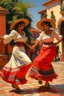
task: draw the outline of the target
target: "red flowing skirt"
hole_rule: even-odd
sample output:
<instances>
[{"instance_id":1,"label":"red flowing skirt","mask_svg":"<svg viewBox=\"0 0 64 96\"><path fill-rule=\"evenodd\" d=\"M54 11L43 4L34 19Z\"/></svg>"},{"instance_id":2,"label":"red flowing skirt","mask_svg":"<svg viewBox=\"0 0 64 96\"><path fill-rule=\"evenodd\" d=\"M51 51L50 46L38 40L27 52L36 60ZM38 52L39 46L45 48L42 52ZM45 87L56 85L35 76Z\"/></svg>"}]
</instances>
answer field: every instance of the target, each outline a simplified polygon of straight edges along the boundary
<instances>
[{"instance_id":1,"label":"red flowing skirt","mask_svg":"<svg viewBox=\"0 0 64 96\"><path fill-rule=\"evenodd\" d=\"M46 47L42 46L42 47L39 54L34 60L32 64L32 65L29 75L31 78L35 78L39 77L42 79L40 80L48 81L52 81L52 80L57 78L58 75L56 74L53 67L51 63L53 60L56 54L56 46Z\"/></svg>"},{"instance_id":2,"label":"red flowing skirt","mask_svg":"<svg viewBox=\"0 0 64 96\"><path fill-rule=\"evenodd\" d=\"M1 76L3 80L9 83L13 84L22 85L20 84L25 84L27 81L25 77L26 74L31 65L32 64L23 64L25 65L15 68L7 68L5 65L3 68L0 72L0 78Z\"/></svg>"}]
</instances>

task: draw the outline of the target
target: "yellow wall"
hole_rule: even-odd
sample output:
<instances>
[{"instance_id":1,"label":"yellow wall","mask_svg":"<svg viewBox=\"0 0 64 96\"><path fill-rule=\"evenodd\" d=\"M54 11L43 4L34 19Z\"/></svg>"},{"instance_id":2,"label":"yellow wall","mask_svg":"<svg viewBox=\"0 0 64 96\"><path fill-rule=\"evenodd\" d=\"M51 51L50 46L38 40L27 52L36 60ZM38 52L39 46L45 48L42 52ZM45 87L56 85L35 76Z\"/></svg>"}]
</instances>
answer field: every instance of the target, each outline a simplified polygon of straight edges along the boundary
<instances>
[{"instance_id":1,"label":"yellow wall","mask_svg":"<svg viewBox=\"0 0 64 96\"><path fill-rule=\"evenodd\" d=\"M47 11L48 17L49 19L51 15L51 11L53 11L56 19L56 24L57 26L57 21L58 21L60 17L61 19L60 8L60 2L57 2L57 3L47 6Z\"/></svg>"},{"instance_id":2,"label":"yellow wall","mask_svg":"<svg viewBox=\"0 0 64 96\"><path fill-rule=\"evenodd\" d=\"M48 14L47 18L50 18L51 16L51 12L52 10L55 16L56 22L56 28L58 28L57 24L59 19L63 16L60 14L60 2L56 2L55 4L52 4L48 6L46 6L47 10L47 16ZM63 53L62 52L62 42L60 42L59 47L59 52ZM59 29L57 29L57 33L59 34Z\"/></svg>"}]
</instances>

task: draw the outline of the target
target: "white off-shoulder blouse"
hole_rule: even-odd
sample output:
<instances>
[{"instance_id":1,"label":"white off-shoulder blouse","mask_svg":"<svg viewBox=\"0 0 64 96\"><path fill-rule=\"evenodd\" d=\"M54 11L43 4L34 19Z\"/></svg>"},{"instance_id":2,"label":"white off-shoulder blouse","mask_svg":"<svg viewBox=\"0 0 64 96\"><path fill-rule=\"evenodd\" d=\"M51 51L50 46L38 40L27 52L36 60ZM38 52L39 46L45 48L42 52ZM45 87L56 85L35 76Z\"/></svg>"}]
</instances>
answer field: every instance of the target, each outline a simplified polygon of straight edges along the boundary
<instances>
[{"instance_id":1,"label":"white off-shoulder blouse","mask_svg":"<svg viewBox=\"0 0 64 96\"><path fill-rule=\"evenodd\" d=\"M12 40L14 40L14 42L24 42L24 44L27 40L27 38L24 32L24 35L20 35L17 31L14 30L13 29L9 35L4 35L5 40L4 38L4 44L6 44L10 42Z\"/></svg>"},{"instance_id":2,"label":"white off-shoulder blouse","mask_svg":"<svg viewBox=\"0 0 64 96\"><path fill-rule=\"evenodd\" d=\"M42 31L39 36L36 40L40 41L44 44L43 45L46 43L52 43L50 42L56 43L60 38L61 36L62 38L62 35L58 35L55 31L52 31L51 34L48 35L44 33L46 32Z\"/></svg>"}]
</instances>

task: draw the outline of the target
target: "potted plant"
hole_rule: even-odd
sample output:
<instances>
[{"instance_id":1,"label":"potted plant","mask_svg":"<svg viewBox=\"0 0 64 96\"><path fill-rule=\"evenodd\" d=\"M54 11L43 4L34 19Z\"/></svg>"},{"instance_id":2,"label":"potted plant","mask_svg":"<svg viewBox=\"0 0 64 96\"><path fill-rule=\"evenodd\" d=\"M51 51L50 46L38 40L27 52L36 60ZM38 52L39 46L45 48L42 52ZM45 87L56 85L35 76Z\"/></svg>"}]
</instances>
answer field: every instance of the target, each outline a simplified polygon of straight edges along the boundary
<instances>
[{"instance_id":1,"label":"potted plant","mask_svg":"<svg viewBox=\"0 0 64 96\"><path fill-rule=\"evenodd\" d=\"M64 15L64 6L63 2L60 6L60 11L61 15Z\"/></svg>"},{"instance_id":2,"label":"potted plant","mask_svg":"<svg viewBox=\"0 0 64 96\"><path fill-rule=\"evenodd\" d=\"M64 16L64 7L62 7L60 12L62 16L63 14Z\"/></svg>"},{"instance_id":3,"label":"potted plant","mask_svg":"<svg viewBox=\"0 0 64 96\"><path fill-rule=\"evenodd\" d=\"M47 18L48 14L47 16L47 13L44 13L43 17L46 18Z\"/></svg>"},{"instance_id":4,"label":"potted plant","mask_svg":"<svg viewBox=\"0 0 64 96\"><path fill-rule=\"evenodd\" d=\"M51 13L51 17L50 18L54 20L55 21L56 21L55 16L52 10Z\"/></svg>"}]
</instances>

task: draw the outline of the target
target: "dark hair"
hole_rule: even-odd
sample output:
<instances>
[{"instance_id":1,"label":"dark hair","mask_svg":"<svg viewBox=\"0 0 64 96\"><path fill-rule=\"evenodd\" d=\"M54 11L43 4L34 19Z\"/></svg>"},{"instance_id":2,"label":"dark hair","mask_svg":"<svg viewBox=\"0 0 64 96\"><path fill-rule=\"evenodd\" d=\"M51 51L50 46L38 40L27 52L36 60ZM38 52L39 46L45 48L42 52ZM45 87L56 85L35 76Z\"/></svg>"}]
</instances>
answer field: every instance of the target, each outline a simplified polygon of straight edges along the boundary
<instances>
[{"instance_id":1,"label":"dark hair","mask_svg":"<svg viewBox=\"0 0 64 96\"><path fill-rule=\"evenodd\" d=\"M16 31L18 27L18 25L23 24L24 24L26 23L22 21L22 22L17 23L14 28ZM10 45L14 46L15 44L14 40L13 39L10 43Z\"/></svg>"},{"instance_id":2,"label":"dark hair","mask_svg":"<svg viewBox=\"0 0 64 96\"><path fill-rule=\"evenodd\" d=\"M41 23L41 27L43 23L48 25L50 29L52 27L51 23L47 21L45 21Z\"/></svg>"},{"instance_id":3,"label":"dark hair","mask_svg":"<svg viewBox=\"0 0 64 96\"><path fill-rule=\"evenodd\" d=\"M17 23L14 28L16 30L20 24L24 24L26 23L22 21L22 22Z\"/></svg>"}]
</instances>

